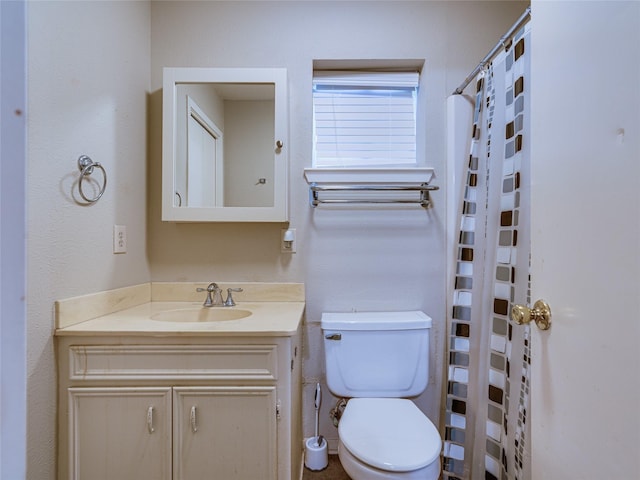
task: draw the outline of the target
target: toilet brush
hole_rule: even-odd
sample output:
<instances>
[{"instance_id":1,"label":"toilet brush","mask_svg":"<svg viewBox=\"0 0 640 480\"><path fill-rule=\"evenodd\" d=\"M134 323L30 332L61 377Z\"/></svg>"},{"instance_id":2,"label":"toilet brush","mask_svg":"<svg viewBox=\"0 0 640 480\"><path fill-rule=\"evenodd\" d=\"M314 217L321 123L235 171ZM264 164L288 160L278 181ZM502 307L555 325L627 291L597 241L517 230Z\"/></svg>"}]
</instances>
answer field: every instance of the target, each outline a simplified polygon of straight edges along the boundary
<instances>
[{"instance_id":1,"label":"toilet brush","mask_svg":"<svg viewBox=\"0 0 640 480\"><path fill-rule=\"evenodd\" d=\"M315 409L315 436L318 448L321 443L321 439L319 435L319 412L321 401L321 388L320 383L317 383L316 388L314 401Z\"/></svg>"},{"instance_id":2,"label":"toilet brush","mask_svg":"<svg viewBox=\"0 0 640 480\"><path fill-rule=\"evenodd\" d=\"M311 470L321 470L327 467L328 463L328 447L327 442L322 435L319 434L319 412L321 404L321 388L318 382L316 386L314 401L315 411L315 433L314 437L310 437L306 441L305 466Z\"/></svg>"}]
</instances>

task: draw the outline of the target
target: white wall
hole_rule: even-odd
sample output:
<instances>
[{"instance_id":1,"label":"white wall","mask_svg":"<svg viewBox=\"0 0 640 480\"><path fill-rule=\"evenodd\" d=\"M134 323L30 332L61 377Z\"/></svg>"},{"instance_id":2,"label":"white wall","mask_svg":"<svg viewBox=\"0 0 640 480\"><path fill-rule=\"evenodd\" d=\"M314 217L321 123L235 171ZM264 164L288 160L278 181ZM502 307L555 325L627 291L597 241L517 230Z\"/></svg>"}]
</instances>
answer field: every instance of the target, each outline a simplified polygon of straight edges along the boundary
<instances>
[{"instance_id":1,"label":"white wall","mask_svg":"<svg viewBox=\"0 0 640 480\"><path fill-rule=\"evenodd\" d=\"M26 478L26 420L27 416L26 347L26 209L25 205L26 189L26 47L26 6L21 2L0 2L0 43L12 47L0 50L0 168L0 399L0 473L0 478Z\"/></svg>"},{"instance_id":2,"label":"white wall","mask_svg":"<svg viewBox=\"0 0 640 480\"><path fill-rule=\"evenodd\" d=\"M265 206L274 206L274 182L275 166L273 161L275 121L274 100L225 100L224 169L224 205L240 207ZM259 178L265 178L266 184L259 184Z\"/></svg>"},{"instance_id":3,"label":"white wall","mask_svg":"<svg viewBox=\"0 0 640 480\"><path fill-rule=\"evenodd\" d=\"M418 403L436 423L439 416L444 347L446 274L445 232L446 166L445 99L526 8L525 2L309 2L152 2L152 16L150 141L149 170L150 174L149 249L153 281L188 280L201 281L305 281L307 300L304 361L304 435L313 434L313 393L316 381L323 381L324 369L319 320L323 311L422 309L434 318L430 388ZM297 229L298 253L290 256L280 254L280 224L210 225L161 224L160 220L160 130L162 71L164 66L287 67L289 77L291 226ZM420 107L426 112L421 118L420 161L435 168L440 191L434 194L435 209L427 211L419 209L311 209L308 204L308 191L301 172L311 165L312 112L311 97L312 64L314 59L403 59L425 59ZM335 448L336 429L329 425L327 413L334 402L325 386L321 431Z\"/></svg>"},{"instance_id":4,"label":"white wall","mask_svg":"<svg viewBox=\"0 0 640 480\"><path fill-rule=\"evenodd\" d=\"M54 325L53 303L57 299L149 281L149 271L146 250L146 119L150 49L149 4L145 2L28 2L28 272L28 456L27 479L55 479L55 440L56 378L52 334ZM108 175L108 186L102 199L90 207L76 204L78 171L76 161L82 153L105 165ZM128 254L112 255L112 230L114 224L127 225Z\"/></svg>"}]
</instances>

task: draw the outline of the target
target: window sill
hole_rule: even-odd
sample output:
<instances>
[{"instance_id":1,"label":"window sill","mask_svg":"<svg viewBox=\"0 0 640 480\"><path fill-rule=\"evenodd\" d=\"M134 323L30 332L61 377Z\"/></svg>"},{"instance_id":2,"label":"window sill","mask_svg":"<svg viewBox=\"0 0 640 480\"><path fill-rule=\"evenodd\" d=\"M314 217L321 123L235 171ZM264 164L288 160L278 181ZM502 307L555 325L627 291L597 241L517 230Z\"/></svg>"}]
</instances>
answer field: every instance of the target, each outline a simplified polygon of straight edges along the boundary
<instances>
[{"instance_id":1,"label":"window sill","mask_svg":"<svg viewBox=\"0 0 640 480\"><path fill-rule=\"evenodd\" d=\"M304 177L308 184L315 184L317 185L328 184L428 184L433 178L435 173L433 168L400 168L308 168L304 170Z\"/></svg>"}]
</instances>

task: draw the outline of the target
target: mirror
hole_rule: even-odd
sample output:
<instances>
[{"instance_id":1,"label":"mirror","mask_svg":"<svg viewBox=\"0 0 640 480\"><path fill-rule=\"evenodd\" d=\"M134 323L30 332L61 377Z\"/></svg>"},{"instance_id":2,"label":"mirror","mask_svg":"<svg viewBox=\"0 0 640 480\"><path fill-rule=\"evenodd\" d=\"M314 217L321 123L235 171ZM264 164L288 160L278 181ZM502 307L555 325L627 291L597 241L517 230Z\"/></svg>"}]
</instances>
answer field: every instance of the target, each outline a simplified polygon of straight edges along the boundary
<instances>
[{"instance_id":1,"label":"mirror","mask_svg":"<svg viewBox=\"0 0 640 480\"><path fill-rule=\"evenodd\" d=\"M162 220L168 221L208 222L212 221L287 222L287 145L286 69L263 68L165 68L163 88L163 155Z\"/></svg>"}]
</instances>

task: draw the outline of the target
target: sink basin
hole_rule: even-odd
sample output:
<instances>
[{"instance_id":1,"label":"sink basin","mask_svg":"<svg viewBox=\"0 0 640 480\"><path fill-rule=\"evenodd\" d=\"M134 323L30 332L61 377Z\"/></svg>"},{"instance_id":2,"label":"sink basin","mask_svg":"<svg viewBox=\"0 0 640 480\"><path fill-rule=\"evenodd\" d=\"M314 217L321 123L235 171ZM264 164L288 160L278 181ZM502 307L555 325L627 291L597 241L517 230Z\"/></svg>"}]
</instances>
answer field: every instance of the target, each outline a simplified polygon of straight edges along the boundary
<instances>
[{"instance_id":1,"label":"sink basin","mask_svg":"<svg viewBox=\"0 0 640 480\"><path fill-rule=\"evenodd\" d=\"M202 307L200 308L177 309L159 312L151 316L151 320L170 322L217 322L241 319L249 316L253 313L248 310L229 308L206 308Z\"/></svg>"}]
</instances>

